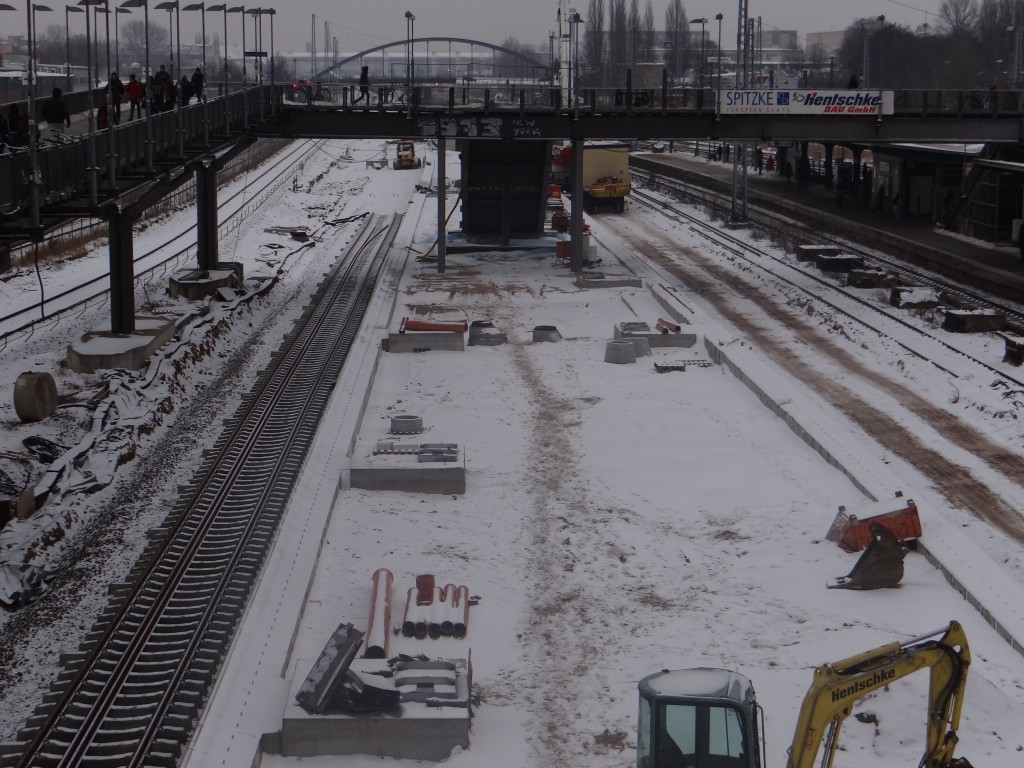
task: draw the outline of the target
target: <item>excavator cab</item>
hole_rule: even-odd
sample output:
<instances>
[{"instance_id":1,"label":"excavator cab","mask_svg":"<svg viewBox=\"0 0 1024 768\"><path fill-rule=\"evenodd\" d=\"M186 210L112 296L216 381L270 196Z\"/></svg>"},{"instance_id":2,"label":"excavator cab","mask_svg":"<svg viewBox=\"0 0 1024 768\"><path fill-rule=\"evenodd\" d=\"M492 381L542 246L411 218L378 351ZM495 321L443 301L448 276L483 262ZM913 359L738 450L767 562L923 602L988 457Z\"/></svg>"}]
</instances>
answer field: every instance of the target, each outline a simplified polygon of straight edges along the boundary
<instances>
[{"instance_id":1,"label":"excavator cab","mask_svg":"<svg viewBox=\"0 0 1024 768\"><path fill-rule=\"evenodd\" d=\"M710 667L659 672L645 677L639 682L639 700L637 768L760 768L763 764L763 745L758 727L758 707L750 680L735 672Z\"/></svg>"}]
</instances>

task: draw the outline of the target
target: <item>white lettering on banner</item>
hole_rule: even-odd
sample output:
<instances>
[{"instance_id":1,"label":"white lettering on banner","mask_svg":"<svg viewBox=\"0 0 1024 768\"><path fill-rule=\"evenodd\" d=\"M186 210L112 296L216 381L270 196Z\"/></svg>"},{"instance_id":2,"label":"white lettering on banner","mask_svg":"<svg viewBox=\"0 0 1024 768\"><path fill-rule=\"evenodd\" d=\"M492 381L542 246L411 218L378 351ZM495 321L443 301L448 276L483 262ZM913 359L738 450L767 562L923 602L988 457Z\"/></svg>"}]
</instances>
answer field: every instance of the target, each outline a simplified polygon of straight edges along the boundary
<instances>
[{"instance_id":1,"label":"white lettering on banner","mask_svg":"<svg viewBox=\"0 0 1024 768\"><path fill-rule=\"evenodd\" d=\"M894 95L892 91L800 90L730 90L722 93L721 114L823 115L828 114L851 115L892 115L894 111Z\"/></svg>"}]
</instances>

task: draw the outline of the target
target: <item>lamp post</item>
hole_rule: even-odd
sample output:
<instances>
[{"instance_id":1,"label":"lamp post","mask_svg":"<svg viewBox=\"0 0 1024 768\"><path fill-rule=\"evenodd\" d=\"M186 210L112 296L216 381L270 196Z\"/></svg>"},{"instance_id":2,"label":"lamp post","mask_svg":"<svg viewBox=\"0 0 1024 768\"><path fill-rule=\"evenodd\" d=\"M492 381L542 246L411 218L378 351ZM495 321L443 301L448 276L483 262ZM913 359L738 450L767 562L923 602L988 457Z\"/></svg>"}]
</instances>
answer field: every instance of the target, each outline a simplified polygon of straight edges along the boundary
<instances>
[{"instance_id":1,"label":"lamp post","mask_svg":"<svg viewBox=\"0 0 1024 768\"><path fill-rule=\"evenodd\" d=\"M409 95L408 97L411 104L412 92L412 86L414 82L414 28L415 16L410 12L406 10L405 15L407 22L407 48L406 52L407 62L407 76Z\"/></svg>"},{"instance_id":2,"label":"lamp post","mask_svg":"<svg viewBox=\"0 0 1024 768\"><path fill-rule=\"evenodd\" d=\"M69 92L73 91L70 58L70 45L69 16L70 13L80 13L84 10L76 6L66 6L66 68L66 91Z\"/></svg>"},{"instance_id":3,"label":"lamp post","mask_svg":"<svg viewBox=\"0 0 1024 768\"><path fill-rule=\"evenodd\" d=\"M243 129L247 130L249 126L248 123L247 78L247 63L245 53L246 45L244 15L245 11L244 5L226 9L226 13L237 13L241 14L242 22L242 48L243 52L242 63L242 91L243 113Z\"/></svg>"},{"instance_id":4,"label":"lamp post","mask_svg":"<svg viewBox=\"0 0 1024 768\"><path fill-rule=\"evenodd\" d=\"M717 79L716 111L720 109L722 83L721 78L722 55L721 38L722 23L724 16L720 11L714 17L718 24L717 60Z\"/></svg>"},{"instance_id":5,"label":"lamp post","mask_svg":"<svg viewBox=\"0 0 1024 768\"><path fill-rule=\"evenodd\" d=\"M223 106L225 118L224 122L225 136L230 136L230 101L228 98L228 60L227 37L227 18L228 8L226 4L217 4L206 7L206 12L221 12L223 15L223 32L224 36L223 41L224 50L223 61L223 74L224 82L223 86L224 102Z\"/></svg>"},{"instance_id":6,"label":"lamp post","mask_svg":"<svg viewBox=\"0 0 1024 768\"><path fill-rule=\"evenodd\" d=\"M870 36L866 21L862 20L861 27L863 42L863 72L862 85L865 89L869 87L869 44ZM879 15L876 20L884 28L885 15Z\"/></svg>"},{"instance_id":7,"label":"lamp post","mask_svg":"<svg viewBox=\"0 0 1024 768\"><path fill-rule=\"evenodd\" d=\"M263 55L265 52L262 45L262 16L266 15L270 16L270 51L269 53L271 82L272 88L275 84L274 61L274 46L273 23L276 13L275 9L257 8L245 12L254 16L254 25L258 18L258 25L256 25L257 45L259 55L259 71L258 80L262 89L263 81ZM263 98L261 89L260 104L260 114L262 120L263 114Z\"/></svg>"},{"instance_id":8,"label":"lamp post","mask_svg":"<svg viewBox=\"0 0 1024 768\"><path fill-rule=\"evenodd\" d=\"M32 71L31 84L30 86L34 92L38 90L38 83L37 62L35 61L36 35L36 23L35 16L36 12L49 12L53 10L49 7L44 5L32 3L31 8L31 18L29 58L30 66ZM33 94L38 98L38 93Z\"/></svg>"},{"instance_id":9,"label":"lamp post","mask_svg":"<svg viewBox=\"0 0 1024 768\"><path fill-rule=\"evenodd\" d=\"M833 55L830 59L830 63L829 74L830 74L829 81L829 87L834 89L834 67L835 59Z\"/></svg>"},{"instance_id":10,"label":"lamp post","mask_svg":"<svg viewBox=\"0 0 1024 768\"><path fill-rule=\"evenodd\" d=\"M94 91L92 52L90 48L91 30L89 8L103 4L104 0L79 0L78 5L85 6L87 54L88 131L87 154L90 204L94 207L98 205L98 172L95 141L96 120L93 89Z\"/></svg>"},{"instance_id":11,"label":"lamp post","mask_svg":"<svg viewBox=\"0 0 1024 768\"><path fill-rule=\"evenodd\" d=\"M180 12L178 0L168 0L153 6L159 10L167 10L169 19L169 26L175 45L170 54L172 58L172 69L175 73L174 80L176 89L180 88L181 72L180 49ZM184 158L184 136L182 106L182 94L176 90L177 96L176 100L177 136L177 154L179 158ZM172 27L171 21L176 22ZM174 19L170 16L174 12Z\"/></svg>"},{"instance_id":12,"label":"lamp post","mask_svg":"<svg viewBox=\"0 0 1024 768\"><path fill-rule=\"evenodd\" d=\"M142 75L144 88L144 101L146 133L145 152L147 170L151 173L154 171L153 154L153 140L151 116L153 103L152 99L148 15L148 0L126 0L121 7L126 8L133 8L142 7L144 11L145 70Z\"/></svg>"},{"instance_id":13,"label":"lamp post","mask_svg":"<svg viewBox=\"0 0 1024 768\"><path fill-rule=\"evenodd\" d=\"M121 71L119 60L119 29L118 16L121 14L130 14L131 11L122 7L118 7L115 10L115 68L120 77Z\"/></svg>"},{"instance_id":14,"label":"lamp post","mask_svg":"<svg viewBox=\"0 0 1024 768\"><path fill-rule=\"evenodd\" d=\"M701 92L703 92L704 85L705 63L705 26L708 22L707 17L701 17L690 21L691 24L701 24L701 54L700 77L699 83Z\"/></svg>"},{"instance_id":15,"label":"lamp post","mask_svg":"<svg viewBox=\"0 0 1024 768\"><path fill-rule=\"evenodd\" d=\"M261 122L264 115L263 68L262 57L263 52L262 45L262 23L261 8L251 8L244 13L252 16L254 25L253 33L255 48L253 52L254 56L254 76L258 86L258 93L259 115Z\"/></svg>"},{"instance_id":16,"label":"lamp post","mask_svg":"<svg viewBox=\"0 0 1024 768\"><path fill-rule=\"evenodd\" d=\"M206 93L207 79L206 46L205 9L205 3L201 2L187 5L180 10L185 11L200 11L202 22L201 26L202 44L202 71L204 90L200 98L203 106L203 140L204 146L209 147L209 131L208 108Z\"/></svg>"}]
</instances>

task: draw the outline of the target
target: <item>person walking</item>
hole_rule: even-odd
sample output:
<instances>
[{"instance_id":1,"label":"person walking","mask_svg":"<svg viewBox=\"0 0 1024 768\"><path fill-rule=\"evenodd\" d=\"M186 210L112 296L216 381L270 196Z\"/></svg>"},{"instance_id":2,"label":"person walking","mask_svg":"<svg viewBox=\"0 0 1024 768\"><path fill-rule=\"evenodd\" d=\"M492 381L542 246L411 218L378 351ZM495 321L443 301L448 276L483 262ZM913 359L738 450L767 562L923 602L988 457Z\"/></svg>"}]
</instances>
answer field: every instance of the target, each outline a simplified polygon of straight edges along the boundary
<instances>
[{"instance_id":1,"label":"person walking","mask_svg":"<svg viewBox=\"0 0 1024 768\"><path fill-rule=\"evenodd\" d=\"M130 106L129 115L129 121L131 121L137 116L141 118L142 104L144 96L145 90L141 81L137 77L133 72L129 77L129 81L126 85L126 95L129 101Z\"/></svg>"},{"instance_id":2,"label":"person walking","mask_svg":"<svg viewBox=\"0 0 1024 768\"><path fill-rule=\"evenodd\" d=\"M51 140L59 140L63 138L63 127L71 127L71 119L67 106L62 97L62 89L54 88L52 92L52 97L43 104L41 115L48 125Z\"/></svg>"},{"instance_id":3,"label":"person walking","mask_svg":"<svg viewBox=\"0 0 1024 768\"><path fill-rule=\"evenodd\" d=\"M370 107L370 82L368 72L368 66L362 66L359 81L359 86L360 96L352 103L358 103L365 99L365 106Z\"/></svg>"},{"instance_id":4,"label":"person walking","mask_svg":"<svg viewBox=\"0 0 1024 768\"><path fill-rule=\"evenodd\" d=\"M184 107L189 104L193 94L191 82L186 75L183 74L179 82L179 94L181 101L181 106Z\"/></svg>"},{"instance_id":5,"label":"person walking","mask_svg":"<svg viewBox=\"0 0 1024 768\"><path fill-rule=\"evenodd\" d=\"M121 113L121 107L125 94L125 84L120 80L117 72L112 72L108 82L108 86L111 96L112 115L113 123L116 125L120 123Z\"/></svg>"},{"instance_id":6,"label":"person walking","mask_svg":"<svg viewBox=\"0 0 1024 768\"><path fill-rule=\"evenodd\" d=\"M902 218L902 205L901 196L899 193L895 193L892 202L892 213L894 221L897 226L901 224Z\"/></svg>"},{"instance_id":7,"label":"person walking","mask_svg":"<svg viewBox=\"0 0 1024 768\"><path fill-rule=\"evenodd\" d=\"M880 183L876 195L876 212L880 214L884 212L884 203L886 195L886 189L884 183Z\"/></svg>"},{"instance_id":8,"label":"person walking","mask_svg":"<svg viewBox=\"0 0 1024 768\"><path fill-rule=\"evenodd\" d=\"M6 150L7 141L9 129L7 121L7 116L2 106L0 106L0 154L3 154Z\"/></svg>"},{"instance_id":9,"label":"person walking","mask_svg":"<svg viewBox=\"0 0 1024 768\"><path fill-rule=\"evenodd\" d=\"M166 65L160 65L159 70L153 77L153 99L155 107L153 112L163 112L173 107L174 101L174 84L172 76L166 69Z\"/></svg>"},{"instance_id":10,"label":"person walking","mask_svg":"<svg viewBox=\"0 0 1024 768\"><path fill-rule=\"evenodd\" d=\"M199 102L205 101L205 77L199 66L196 68L191 78L191 83L192 93Z\"/></svg>"}]
</instances>

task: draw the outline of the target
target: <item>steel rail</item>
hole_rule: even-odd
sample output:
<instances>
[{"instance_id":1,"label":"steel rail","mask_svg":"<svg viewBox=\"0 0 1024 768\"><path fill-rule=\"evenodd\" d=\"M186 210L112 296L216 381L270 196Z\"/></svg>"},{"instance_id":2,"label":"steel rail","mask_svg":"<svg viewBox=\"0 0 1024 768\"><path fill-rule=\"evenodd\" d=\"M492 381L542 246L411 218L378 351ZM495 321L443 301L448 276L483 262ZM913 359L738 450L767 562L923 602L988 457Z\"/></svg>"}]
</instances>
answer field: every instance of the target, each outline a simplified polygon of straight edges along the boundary
<instances>
[{"instance_id":1,"label":"steel rail","mask_svg":"<svg viewBox=\"0 0 1024 768\"><path fill-rule=\"evenodd\" d=\"M130 593L116 610L115 621L103 632L66 692L22 756L19 766L105 766L174 765L226 650L302 464L388 252L400 218L385 222L379 217L367 223L346 258L335 265L292 332L225 428L164 527L168 536L150 552Z\"/></svg>"},{"instance_id":2,"label":"steel rail","mask_svg":"<svg viewBox=\"0 0 1024 768\"><path fill-rule=\"evenodd\" d=\"M785 269L841 295L846 299L883 317L887 320L964 358L970 362L1007 381L1024 388L1024 381L986 362L890 312L883 310L878 304L843 289L816 272L802 269L721 230L714 230L714 238L728 246L737 258L742 258L756 268L769 273L775 278L810 296L886 338L920 359L927 360L942 371L958 378L957 374L879 328L870 324L863 316L855 316L831 300L788 278L779 272L768 269L762 260L769 259ZM808 228L806 232L815 234L814 241L838 245L846 252L913 276L915 284L945 292L959 294L967 304L1005 311L1024 325L1024 313L972 292L963 286L950 283L922 270L909 267L903 262L859 248L843 240L822 235L820 231ZM645 205L664 213L666 208L679 220L700 230L704 237L711 237L706 221L652 198L646 199L643 191L635 190L632 196ZM757 221L758 225L777 232L782 230L778 216L766 214ZM681 191L673 183L659 178L654 181L655 185L676 192ZM703 193L713 198L726 199L713 191L704 189ZM757 259L745 258L743 252L756 254ZM787 232L792 234L792 221L786 221Z\"/></svg>"},{"instance_id":3,"label":"steel rail","mask_svg":"<svg viewBox=\"0 0 1024 768\"><path fill-rule=\"evenodd\" d=\"M109 284L97 289L98 284L109 282L109 271L49 298L0 317L0 326L30 315L41 315L44 308L58 307L46 317L36 317L21 322L0 335L0 349L15 335L32 329L40 323L48 323L66 313L87 305L101 298L105 301L109 293ZM197 224L193 224L161 244L135 257L134 262L136 266L135 281L138 285L156 271L190 254L196 247L194 236ZM262 194L283 182L286 176L298 161L315 152L322 142L306 147L299 144L284 156L276 156L271 165L262 169L253 181L236 191L229 198L218 202L218 211L226 211L240 196L252 194L252 185L267 179L257 194ZM155 256L170 245L180 240L188 240L188 234L193 234L191 241L184 247L167 254L151 264ZM222 228L239 216L247 217L244 206L239 206L221 223ZM73 298L83 293L87 294L79 298Z\"/></svg>"}]
</instances>

